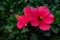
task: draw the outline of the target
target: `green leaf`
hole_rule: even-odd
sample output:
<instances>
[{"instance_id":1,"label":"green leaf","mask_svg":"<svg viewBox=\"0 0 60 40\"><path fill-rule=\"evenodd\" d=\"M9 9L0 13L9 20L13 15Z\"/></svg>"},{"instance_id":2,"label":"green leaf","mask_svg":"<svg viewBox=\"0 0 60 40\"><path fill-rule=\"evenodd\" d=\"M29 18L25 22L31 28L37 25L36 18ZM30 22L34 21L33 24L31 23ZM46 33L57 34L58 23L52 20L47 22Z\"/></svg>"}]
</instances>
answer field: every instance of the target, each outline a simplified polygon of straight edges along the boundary
<instances>
[{"instance_id":1,"label":"green leaf","mask_svg":"<svg viewBox=\"0 0 60 40\"><path fill-rule=\"evenodd\" d=\"M52 12L54 12L55 11L57 6L53 6L51 9ZM55 13L53 13L53 14L54 14Z\"/></svg>"},{"instance_id":2,"label":"green leaf","mask_svg":"<svg viewBox=\"0 0 60 40\"><path fill-rule=\"evenodd\" d=\"M56 2L58 5L59 0L55 0L55 4Z\"/></svg>"},{"instance_id":3,"label":"green leaf","mask_svg":"<svg viewBox=\"0 0 60 40\"><path fill-rule=\"evenodd\" d=\"M23 28L21 32L22 33L23 33L30 31L26 28Z\"/></svg>"},{"instance_id":4,"label":"green leaf","mask_svg":"<svg viewBox=\"0 0 60 40\"><path fill-rule=\"evenodd\" d=\"M31 40L38 40L38 36L36 34L32 33L31 34Z\"/></svg>"},{"instance_id":5,"label":"green leaf","mask_svg":"<svg viewBox=\"0 0 60 40\"><path fill-rule=\"evenodd\" d=\"M51 25L51 31L55 32L53 33L58 33L59 32L59 28L57 26L53 25Z\"/></svg>"},{"instance_id":6,"label":"green leaf","mask_svg":"<svg viewBox=\"0 0 60 40\"><path fill-rule=\"evenodd\" d=\"M3 11L5 10L4 6L0 6L0 10Z\"/></svg>"},{"instance_id":7,"label":"green leaf","mask_svg":"<svg viewBox=\"0 0 60 40\"><path fill-rule=\"evenodd\" d=\"M51 34L51 32L49 31L47 31L42 34L45 36L50 36Z\"/></svg>"},{"instance_id":8,"label":"green leaf","mask_svg":"<svg viewBox=\"0 0 60 40\"><path fill-rule=\"evenodd\" d=\"M51 37L51 40L60 40L60 36L55 35Z\"/></svg>"},{"instance_id":9,"label":"green leaf","mask_svg":"<svg viewBox=\"0 0 60 40\"><path fill-rule=\"evenodd\" d=\"M14 9L10 9L10 12L14 12Z\"/></svg>"},{"instance_id":10,"label":"green leaf","mask_svg":"<svg viewBox=\"0 0 60 40\"><path fill-rule=\"evenodd\" d=\"M4 27L6 28L4 29L8 29L8 30L13 28L15 26L11 25L10 26L8 25Z\"/></svg>"},{"instance_id":11,"label":"green leaf","mask_svg":"<svg viewBox=\"0 0 60 40\"><path fill-rule=\"evenodd\" d=\"M7 20L8 25L16 25L16 18L15 17L11 15Z\"/></svg>"},{"instance_id":12,"label":"green leaf","mask_svg":"<svg viewBox=\"0 0 60 40\"><path fill-rule=\"evenodd\" d=\"M8 3L4 1L3 0L3 5L6 6L8 5Z\"/></svg>"},{"instance_id":13,"label":"green leaf","mask_svg":"<svg viewBox=\"0 0 60 40\"><path fill-rule=\"evenodd\" d=\"M10 9L14 8L14 4L12 4L11 6L10 4Z\"/></svg>"},{"instance_id":14,"label":"green leaf","mask_svg":"<svg viewBox=\"0 0 60 40\"><path fill-rule=\"evenodd\" d=\"M60 28L60 24L57 24L59 28Z\"/></svg>"},{"instance_id":15,"label":"green leaf","mask_svg":"<svg viewBox=\"0 0 60 40\"><path fill-rule=\"evenodd\" d=\"M56 11L55 12L54 17L55 15L55 20L54 24L59 24L60 22L60 10Z\"/></svg>"}]
</instances>

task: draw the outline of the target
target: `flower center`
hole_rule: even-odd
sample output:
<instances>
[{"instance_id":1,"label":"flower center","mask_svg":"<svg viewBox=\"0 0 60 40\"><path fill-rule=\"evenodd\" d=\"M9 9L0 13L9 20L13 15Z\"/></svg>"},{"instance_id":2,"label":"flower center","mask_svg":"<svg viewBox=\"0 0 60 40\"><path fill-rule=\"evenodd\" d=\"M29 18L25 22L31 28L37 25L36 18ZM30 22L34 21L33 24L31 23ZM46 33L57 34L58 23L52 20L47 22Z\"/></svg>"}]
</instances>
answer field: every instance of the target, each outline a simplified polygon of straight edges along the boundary
<instances>
[{"instance_id":1,"label":"flower center","mask_svg":"<svg viewBox=\"0 0 60 40\"><path fill-rule=\"evenodd\" d=\"M43 19L41 15L38 19L39 21L43 21L41 20Z\"/></svg>"}]
</instances>

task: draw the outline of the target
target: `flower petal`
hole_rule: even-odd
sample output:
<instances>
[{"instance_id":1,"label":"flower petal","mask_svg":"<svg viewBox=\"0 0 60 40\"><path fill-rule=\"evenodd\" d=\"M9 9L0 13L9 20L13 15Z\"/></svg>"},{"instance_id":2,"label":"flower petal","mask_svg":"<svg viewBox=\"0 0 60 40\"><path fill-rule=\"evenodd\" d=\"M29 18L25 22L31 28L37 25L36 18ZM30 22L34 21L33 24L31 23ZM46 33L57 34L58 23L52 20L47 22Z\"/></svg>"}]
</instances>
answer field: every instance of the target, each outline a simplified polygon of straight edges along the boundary
<instances>
[{"instance_id":1,"label":"flower petal","mask_svg":"<svg viewBox=\"0 0 60 40\"><path fill-rule=\"evenodd\" d=\"M47 6L40 6L38 9L38 11L41 17L42 16L44 19L50 12Z\"/></svg>"},{"instance_id":2,"label":"flower petal","mask_svg":"<svg viewBox=\"0 0 60 40\"><path fill-rule=\"evenodd\" d=\"M37 8L35 8L31 7L31 16L30 23L31 21L31 26L34 26L35 27L39 25L38 15L37 10L38 12Z\"/></svg>"},{"instance_id":3,"label":"flower petal","mask_svg":"<svg viewBox=\"0 0 60 40\"><path fill-rule=\"evenodd\" d=\"M40 29L44 31L49 30L50 30L50 25L46 24L42 22L39 26Z\"/></svg>"},{"instance_id":4,"label":"flower petal","mask_svg":"<svg viewBox=\"0 0 60 40\"><path fill-rule=\"evenodd\" d=\"M18 29L22 29L24 27L24 23L18 22L17 23L17 27Z\"/></svg>"},{"instance_id":5,"label":"flower petal","mask_svg":"<svg viewBox=\"0 0 60 40\"><path fill-rule=\"evenodd\" d=\"M28 6L26 6L23 11L24 11L24 14L29 21L31 16L30 13L31 15L30 7Z\"/></svg>"},{"instance_id":6,"label":"flower petal","mask_svg":"<svg viewBox=\"0 0 60 40\"><path fill-rule=\"evenodd\" d=\"M26 18L25 16L20 16L18 22L17 23L17 27L20 29L24 27L26 23L27 24L29 22Z\"/></svg>"},{"instance_id":7,"label":"flower petal","mask_svg":"<svg viewBox=\"0 0 60 40\"><path fill-rule=\"evenodd\" d=\"M22 18L22 15L20 16L18 16L16 17L19 22Z\"/></svg>"},{"instance_id":8,"label":"flower petal","mask_svg":"<svg viewBox=\"0 0 60 40\"><path fill-rule=\"evenodd\" d=\"M49 24L53 23L54 21L54 16L51 12L48 16L47 15L45 19L43 19L43 21L44 23Z\"/></svg>"},{"instance_id":9,"label":"flower petal","mask_svg":"<svg viewBox=\"0 0 60 40\"><path fill-rule=\"evenodd\" d=\"M32 18L31 21L31 26L34 26L35 27L39 25L39 21L35 18Z\"/></svg>"},{"instance_id":10,"label":"flower petal","mask_svg":"<svg viewBox=\"0 0 60 40\"><path fill-rule=\"evenodd\" d=\"M38 9L36 8L32 8L31 6L31 16L34 17L38 17L39 16L38 11Z\"/></svg>"}]
</instances>

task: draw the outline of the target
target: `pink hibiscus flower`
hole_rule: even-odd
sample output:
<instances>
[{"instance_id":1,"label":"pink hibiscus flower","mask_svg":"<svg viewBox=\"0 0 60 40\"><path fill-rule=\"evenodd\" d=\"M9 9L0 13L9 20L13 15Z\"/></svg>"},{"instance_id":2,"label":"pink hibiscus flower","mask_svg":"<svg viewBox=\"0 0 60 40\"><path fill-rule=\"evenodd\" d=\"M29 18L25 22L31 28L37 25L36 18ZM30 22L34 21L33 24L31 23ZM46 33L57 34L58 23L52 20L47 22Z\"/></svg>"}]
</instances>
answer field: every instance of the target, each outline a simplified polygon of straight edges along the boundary
<instances>
[{"instance_id":1,"label":"pink hibiscus flower","mask_svg":"<svg viewBox=\"0 0 60 40\"><path fill-rule=\"evenodd\" d=\"M50 13L49 9L47 9L49 8L45 6L41 6L37 8L33 8L28 6L26 6L23 11L24 11L24 15L22 16L18 16L16 17L18 21L17 23L17 27L20 29L24 27L28 22L31 22L31 25L35 27L38 26L39 26L40 29L44 31L46 30L50 30L50 24L53 23L54 19L54 15Z\"/></svg>"},{"instance_id":2,"label":"pink hibiscus flower","mask_svg":"<svg viewBox=\"0 0 60 40\"><path fill-rule=\"evenodd\" d=\"M29 16L30 12L30 10L29 6L26 6L23 11L24 11L24 15L20 15L19 17L19 15L15 15L17 19L18 23L17 21L17 28L22 29L24 26L25 28L25 25L29 22L30 18L30 14Z\"/></svg>"},{"instance_id":3,"label":"pink hibiscus flower","mask_svg":"<svg viewBox=\"0 0 60 40\"><path fill-rule=\"evenodd\" d=\"M41 6L37 8L31 8L31 25L34 26L38 26L39 24L39 28L44 31L49 30L50 30L50 24L53 23L54 19L54 15L51 13L50 12L48 8L49 7L43 6ZM32 9L33 9L33 10L32 11Z\"/></svg>"}]
</instances>

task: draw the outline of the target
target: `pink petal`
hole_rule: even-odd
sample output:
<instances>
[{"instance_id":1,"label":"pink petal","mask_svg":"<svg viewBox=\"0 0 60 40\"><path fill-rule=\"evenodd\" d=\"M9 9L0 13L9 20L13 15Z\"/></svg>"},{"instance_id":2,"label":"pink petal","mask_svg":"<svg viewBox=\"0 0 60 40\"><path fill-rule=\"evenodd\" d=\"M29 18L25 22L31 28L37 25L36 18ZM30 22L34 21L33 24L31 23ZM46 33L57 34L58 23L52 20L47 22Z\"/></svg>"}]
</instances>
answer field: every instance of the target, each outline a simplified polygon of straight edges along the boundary
<instances>
[{"instance_id":1,"label":"pink petal","mask_svg":"<svg viewBox=\"0 0 60 40\"><path fill-rule=\"evenodd\" d=\"M40 6L38 9L38 11L41 17L42 16L44 19L50 12L47 6Z\"/></svg>"},{"instance_id":2,"label":"pink petal","mask_svg":"<svg viewBox=\"0 0 60 40\"><path fill-rule=\"evenodd\" d=\"M20 29L24 27L26 23L27 24L29 22L26 18L25 16L20 16L18 22L17 23L17 27Z\"/></svg>"},{"instance_id":3,"label":"pink petal","mask_svg":"<svg viewBox=\"0 0 60 40\"><path fill-rule=\"evenodd\" d=\"M36 8L32 8L31 6L31 16L34 17L38 17L39 16L38 11L38 9Z\"/></svg>"},{"instance_id":4,"label":"pink petal","mask_svg":"<svg viewBox=\"0 0 60 40\"><path fill-rule=\"evenodd\" d=\"M23 16L21 15L22 16L18 16L17 19L19 22L21 20Z\"/></svg>"},{"instance_id":5,"label":"pink petal","mask_svg":"<svg viewBox=\"0 0 60 40\"><path fill-rule=\"evenodd\" d=\"M24 14L28 20L30 20L31 14L30 7L28 6L26 6L23 11L24 11Z\"/></svg>"},{"instance_id":6,"label":"pink petal","mask_svg":"<svg viewBox=\"0 0 60 40\"><path fill-rule=\"evenodd\" d=\"M34 26L35 27L39 25L39 21L35 18L32 18L31 21L31 26Z\"/></svg>"},{"instance_id":7,"label":"pink petal","mask_svg":"<svg viewBox=\"0 0 60 40\"><path fill-rule=\"evenodd\" d=\"M53 23L54 21L54 16L51 12L48 16L47 15L45 19L43 19L43 21L44 23L49 24Z\"/></svg>"},{"instance_id":8,"label":"pink petal","mask_svg":"<svg viewBox=\"0 0 60 40\"><path fill-rule=\"evenodd\" d=\"M31 20L31 26L34 26L35 27L39 25L38 16L38 11L37 13L38 9L36 8L31 7L31 17L30 22Z\"/></svg>"},{"instance_id":9,"label":"pink petal","mask_svg":"<svg viewBox=\"0 0 60 40\"><path fill-rule=\"evenodd\" d=\"M50 30L50 25L46 24L42 22L39 26L40 29L44 31L49 30Z\"/></svg>"},{"instance_id":10,"label":"pink petal","mask_svg":"<svg viewBox=\"0 0 60 40\"><path fill-rule=\"evenodd\" d=\"M18 22L17 24L17 28L20 29L22 29L24 27L24 23Z\"/></svg>"}]
</instances>

